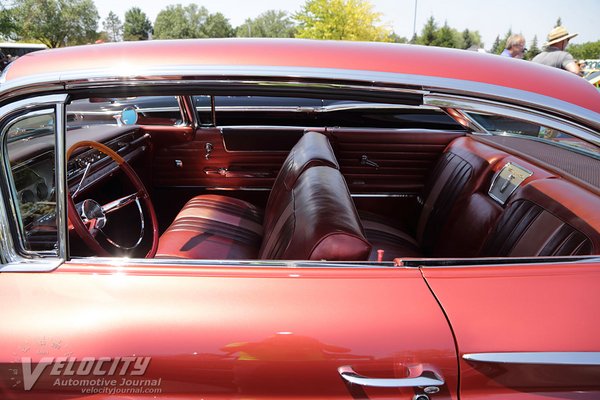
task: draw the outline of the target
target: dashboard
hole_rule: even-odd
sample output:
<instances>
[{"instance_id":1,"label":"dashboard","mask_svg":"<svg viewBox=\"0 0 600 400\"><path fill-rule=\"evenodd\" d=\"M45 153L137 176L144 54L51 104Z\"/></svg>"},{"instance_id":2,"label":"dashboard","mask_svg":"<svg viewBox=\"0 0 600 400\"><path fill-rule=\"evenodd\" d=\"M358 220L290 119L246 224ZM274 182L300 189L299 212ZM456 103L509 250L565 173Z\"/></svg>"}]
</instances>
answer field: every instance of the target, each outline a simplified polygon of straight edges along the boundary
<instances>
[{"instance_id":1,"label":"dashboard","mask_svg":"<svg viewBox=\"0 0 600 400\"><path fill-rule=\"evenodd\" d=\"M26 250L40 251L53 249L57 239L56 213L55 156L53 140L45 136L39 140L31 139L9 143L9 157L11 161L11 170L17 195L16 200L20 214L21 225L26 237L25 244ZM118 165L109 157L97 150L84 148L72 155L68 161L66 171L69 190L76 203L82 199L81 197L101 188L101 184L118 170ZM116 127L104 125L80 128L67 132L67 147L84 140L89 140L103 143L116 152L130 163L145 153L149 146L150 136L136 127Z\"/></svg>"}]
</instances>

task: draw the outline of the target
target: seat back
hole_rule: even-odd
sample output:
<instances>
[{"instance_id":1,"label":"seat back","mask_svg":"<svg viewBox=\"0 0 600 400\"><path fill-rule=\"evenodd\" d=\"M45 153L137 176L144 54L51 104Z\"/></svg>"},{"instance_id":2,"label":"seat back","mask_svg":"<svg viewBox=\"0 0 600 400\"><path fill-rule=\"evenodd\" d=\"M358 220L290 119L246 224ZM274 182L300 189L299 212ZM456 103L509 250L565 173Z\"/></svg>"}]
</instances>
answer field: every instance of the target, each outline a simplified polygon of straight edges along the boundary
<instances>
[{"instance_id":1,"label":"seat back","mask_svg":"<svg viewBox=\"0 0 600 400\"><path fill-rule=\"evenodd\" d=\"M312 167L321 165L339 169L339 166L332 148L326 136L317 132L306 132L291 150L283 164L278 174L269 197L266 208L269 212L265 213L265 217L263 224L265 231L271 230L277 216L283 211L287 204L289 193L294 187L301 174L306 170Z\"/></svg>"},{"instance_id":2,"label":"seat back","mask_svg":"<svg viewBox=\"0 0 600 400\"><path fill-rule=\"evenodd\" d=\"M305 170L297 179L293 189L281 193L276 213L271 215L274 221L270 229L265 229L263 241L259 255L261 259L309 260L367 260L371 249L370 245L364 236L363 229L343 176L337 169L325 166L317 166ZM267 209L266 214L273 213L273 210Z\"/></svg>"},{"instance_id":3,"label":"seat back","mask_svg":"<svg viewBox=\"0 0 600 400\"><path fill-rule=\"evenodd\" d=\"M600 254L600 199L595 195L571 183L558 179L542 179L526 185L519 190L503 212L494 228L488 237L482 250L482 257L522 257L583 255Z\"/></svg>"}]
</instances>

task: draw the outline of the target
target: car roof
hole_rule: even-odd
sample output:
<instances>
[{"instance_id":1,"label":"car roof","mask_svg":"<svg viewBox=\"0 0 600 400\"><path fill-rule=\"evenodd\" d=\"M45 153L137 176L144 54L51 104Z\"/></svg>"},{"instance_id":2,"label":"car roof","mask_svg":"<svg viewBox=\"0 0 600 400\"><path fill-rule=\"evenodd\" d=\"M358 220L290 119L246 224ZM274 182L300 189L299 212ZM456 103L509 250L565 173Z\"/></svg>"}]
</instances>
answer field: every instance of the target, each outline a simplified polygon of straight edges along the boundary
<instances>
[{"instance_id":1,"label":"car roof","mask_svg":"<svg viewBox=\"0 0 600 400\"><path fill-rule=\"evenodd\" d=\"M6 83L14 82L27 78L56 79L70 73L84 73L88 71L104 71L118 76L133 75L138 71L164 68L229 66L234 67L287 67L365 71L434 77L483 83L530 92L562 100L600 113L600 95L596 89L583 79L565 71L524 61L463 50L401 44L291 39L193 39L183 40L123 42L69 47L35 52L19 57L3 76Z\"/></svg>"}]
</instances>

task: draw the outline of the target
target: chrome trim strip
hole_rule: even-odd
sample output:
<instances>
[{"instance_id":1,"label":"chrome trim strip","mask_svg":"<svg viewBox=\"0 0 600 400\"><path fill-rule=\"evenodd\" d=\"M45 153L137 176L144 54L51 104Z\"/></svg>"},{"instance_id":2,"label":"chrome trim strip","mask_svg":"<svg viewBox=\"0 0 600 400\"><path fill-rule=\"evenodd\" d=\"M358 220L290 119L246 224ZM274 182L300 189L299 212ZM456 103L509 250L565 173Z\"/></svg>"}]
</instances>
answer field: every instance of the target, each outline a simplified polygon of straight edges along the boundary
<instances>
[{"instance_id":1,"label":"chrome trim strip","mask_svg":"<svg viewBox=\"0 0 600 400\"><path fill-rule=\"evenodd\" d=\"M521 106L495 102L495 101L467 98L460 96L434 94L425 96L423 101L427 104L448 108L459 108L463 111L472 112L487 113L505 116L511 118L541 125L561 131L570 134L600 147L600 137L597 132L592 129L560 117L553 115L543 114L535 110L527 109ZM591 123L596 129L600 129L600 115L596 114L596 118Z\"/></svg>"},{"instance_id":2,"label":"chrome trim strip","mask_svg":"<svg viewBox=\"0 0 600 400\"><path fill-rule=\"evenodd\" d=\"M461 357L467 361L487 363L516 364L554 365L600 366L600 352L504 352L497 353L477 353L465 354Z\"/></svg>"},{"instance_id":3,"label":"chrome trim strip","mask_svg":"<svg viewBox=\"0 0 600 400\"><path fill-rule=\"evenodd\" d=\"M1 194L0 199L0 255L4 264L0 268L0 272L23 271L49 271L54 269L64 262L59 246L58 258L54 254L46 259L47 252L40 252L39 258L24 257L16 251L16 247L13 237L14 232L10 229L9 218L9 212L16 214L14 202L5 198ZM60 104L65 104L67 94L44 96L22 100L0 107L0 122L4 123L7 115L20 111L26 112L35 108L44 107L57 110L61 108ZM8 193L12 195L12 188L7 187L8 182L6 180L10 171L10 161L7 156L6 148L4 145L0 155L0 168L2 172L1 183ZM57 128L57 136L62 129L64 134L64 120L62 115L58 115L56 120ZM6 129L0 138L3 143ZM59 153L62 149L55 149ZM55 160L59 160L56 153ZM59 226L59 240L61 239Z\"/></svg>"},{"instance_id":4,"label":"chrome trim strip","mask_svg":"<svg viewBox=\"0 0 600 400\"><path fill-rule=\"evenodd\" d=\"M55 187L57 210L56 223L58 232L58 256L63 261L67 259L68 255L68 232L67 209L67 200L66 177L67 173L66 146L66 104L64 102L56 105L57 114L56 121L57 128L55 146Z\"/></svg>"},{"instance_id":5,"label":"chrome trim strip","mask_svg":"<svg viewBox=\"0 0 600 400\"><path fill-rule=\"evenodd\" d=\"M98 87L150 85L166 85L179 84L196 85L204 83L225 83L229 85L236 82L244 84L294 87L305 87L365 89L375 92L400 92L418 94L426 94L431 91L490 98L534 107L559 114L572 116L595 127L600 127L600 120L598 113L586 108L547 96L531 92L486 83L447 78L388 72L364 71L333 68L240 66L224 65L204 66L186 66L138 68L128 71L122 69L99 69L75 72L41 74L30 77L8 81L3 84L0 99L33 91L56 90L56 85L64 82L67 89L75 88ZM316 79L324 81L319 83L300 82L304 79ZM341 81L353 81L353 84L345 84L333 83ZM275 78L285 79L285 82L273 82ZM235 80L224 80L225 76L233 76ZM384 85L396 85L396 87L388 87ZM209 77L208 81L200 81Z\"/></svg>"},{"instance_id":6,"label":"chrome trim strip","mask_svg":"<svg viewBox=\"0 0 600 400\"><path fill-rule=\"evenodd\" d=\"M80 257L69 260L73 263L84 263L87 265L105 265L119 267L126 265L145 265L205 267L215 266L220 267L226 267L279 268L385 268L387 269L391 267L396 268L393 262L385 262L379 263L370 261L342 262L310 261L286 260L220 260L198 259L158 258L154 259L136 258L110 257Z\"/></svg>"},{"instance_id":7,"label":"chrome trim strip","mask_svg":"<svg viewBox=\"0 0 600 400\"><path fill-rule=\"evenodd\" d=\"M352 193L351 196L353 198L413 198L418 196L418 193Z\"/></svg>"}]
</instances>

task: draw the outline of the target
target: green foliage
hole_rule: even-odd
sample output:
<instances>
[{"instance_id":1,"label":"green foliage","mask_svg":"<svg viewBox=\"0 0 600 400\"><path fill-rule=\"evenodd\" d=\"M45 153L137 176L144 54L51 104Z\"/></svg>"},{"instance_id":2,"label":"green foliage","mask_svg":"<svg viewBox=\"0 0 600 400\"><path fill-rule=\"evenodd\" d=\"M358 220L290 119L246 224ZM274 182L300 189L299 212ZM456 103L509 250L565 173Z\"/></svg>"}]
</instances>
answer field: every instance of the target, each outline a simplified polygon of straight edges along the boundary
<instances>
[{"instance_id":1,"label":"green foliage","mask_svg":"<svg viewBox=\"0 0 600 400\"><path fill-rule=\"evenodd\" d=\"M103 28L106 35L108 41L115 42L122 40L123 26L120 19L114 12L110 11L108 16L103 23Z\"/></svg>"},{"instance_id":2,"label":"green foliage","mask_svg":"<svg viewBox=\"0 0 600 400\"><path fill-rule=\"evenodd\" d=\"M380 24L381 14L374 11L372 4L365 0L306 0L300 11L294 14L294 18L298 23L298 29L296 37L305 38L335 40L376 41L389 41L391 32L388 28Z\"/></svg>"},{"instance_id":3,"label":"green foliage","mask_svg":"<svg viewBox=\"0 0 600 400\"><path fill-rule=\"evenodd\" d=\"M0 5L0 38L6 39L10 39L14 37L17 28L14 22L13 10L5 7L4 5Z\"/></svg>"},{"instance_id":4,"label":"green foliage","mask_svg":"<svg viewBox=\"0 0 600 400\"><path fill-rule=\"evenodd\" d=\"M174 39L224 37L232 37L234 34L234 30L229 21L224 15L220 13L210 14L205 7L199 7L195 4L190 4L185 7L179 4L168 6L157 14L154 26L154 38L159 39Z\"/></svg>"},{"instance_id":5,"label":"green foliage","mask_svg":"<svg viewBox=\"0 0 600 400\"><path fill-rule=\"evenodd\" d=\"M490 50L490 53L495 54L500 54L502 51L504 47L501 43L500 37L498 34Z\"/></svg>"},{"instance_id":6,"label":"green foliage","mask_svg":"<svg viewBox=\"0 0 600 400\"><path fill-rule=\"evenodd\" d=\"M524 59L527 60L531 60L542 51L540 49L538 46L538 42L537 35L533 38L531 45L528 48L524 55Z\"/></svg>"},{"instance_id":7,"label":"green foliage","mask_svg":"<svg viewBox=\"0 0 600 400\"><path fill-rule=\"evenodd\" d=\"M235 35L235 31L227 18L221 13L217 11L217 13L209 15L204 25L203 29L207 37L212 38L223 38L232 37Z\"/></svg>"},{"instance_id":8,"label":"green foliage","mask_svg":"<svg viewBox=\"0 0 600 400\"><path fill-rule=\"evenodd\" d=\"M421 32L422 33L410 42L412 43L442 47L457 48L465 49L474 46L481 46L481 38L479 32L466 30L462 32L450 27L446 21L441 28L438 26L433 16L431 16L426 23Z\"/></svg>"},{"instance_id":9,"label":"green foliage","mask_svg":"<svg viewBox=\"0 0 600 400\"><path fill-rule=\"evenodd\" d=\"M137 7L131 7L125 14L125 21L123 27L123 34L124 40L129 41L148 40L151 32L152 32L152 24L143 11Z\"/></svg>"},{"instance_id":10,"label":"green foliage","mask_svg":"<svg viewBox=\"0 0 600 400\"><path fill-rule=\"evenodd\" d=\"M406 44L404 43L409 43L408 39L406 37L402 37L398 35L394 32L392 32L389 36L389 41L395 43L401 43Z\"/></svg>"},{"instance_id":11,"label":"green foliage","mask_svg":"<svg viewBox=\"0 0 600 400\"><path fill-rule=\"evenodd\" d=\"M425 46L433 45L436 39L437 35L438 27L433 16L430 16L419 36L418 36L416 40L416 44L427 45Z\"/></svg>"},{"instance_id":12,"label":"green foliage","mask_svg":"<svg viewBox=\"0 0 600 400\"><path fill-rule=\"evenodd\" d=\"M600 40L595 42L588 42L581 44L571 44L567 47L567 51L572 54L575 59L600 59Z\"/></svg>"},{"instance_id":13,"label":"green foliage","mask_svg":"<svg viewBox=\"0 0 600 400\"><path fill-rule=\"evenodd\" d=\"M277 10L268 10L254 19L248 19L236 29L236 37L260 37L283 38L289 38L294 37L296 30L295 24L294 23L285 11Z\"/></svg>"},{"instance_id":14,"label":"green foliage","mask_svg":"<svg viewBox=\"0 0 600 400\"><path fill-rule=\"evenodd\" d=\"M98 20L100 19L98 12L92 0L15 0L11 13L14 23L15 35L19 40L38 41L52 48L61 46L82 44L93 42L97 37Z\"/></svg>"}]
</instances>

